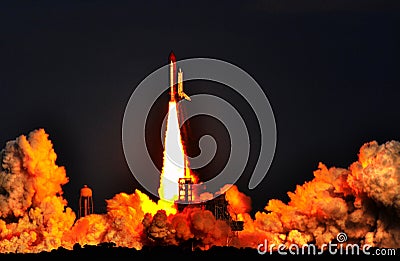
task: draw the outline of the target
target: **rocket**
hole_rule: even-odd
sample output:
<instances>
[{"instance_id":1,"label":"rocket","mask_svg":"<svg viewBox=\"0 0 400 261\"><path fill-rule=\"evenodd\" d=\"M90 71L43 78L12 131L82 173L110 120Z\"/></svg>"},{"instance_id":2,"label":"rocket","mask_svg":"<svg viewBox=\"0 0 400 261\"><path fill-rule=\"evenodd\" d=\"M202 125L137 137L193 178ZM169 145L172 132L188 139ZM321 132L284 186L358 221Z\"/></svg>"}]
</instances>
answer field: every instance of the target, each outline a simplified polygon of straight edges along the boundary
<instances>
[{"instance_id":1,"label":"rocket","mask_svg":"<svg viewBox=\"0 0 400 261\"><path fill-rule=\"evenodd\" d=\"M182 68L179 68L179 72L177 74L176 62L176 58L173 52L171 52L169 56L169 71L170 89L171 101L176 102L180 99L185 99L189 101L191 100L190 97L183 92L183 73L181 69ZM178 86L178 88L176 88L176 87L176 82Z\"/></svg>"},{"instance_id":2,"label":"rocket","mask_svg":"<svg viewBox=\"0 0 400 261\"><path fill-rule=\"evenodd\" d=\"M176 76L176 58L173 52L171 52L169 56L169 71L170 89L171 101L175 102L176 100L175 98L176 94L175 90Z\"/></svg>"}]
</instances>

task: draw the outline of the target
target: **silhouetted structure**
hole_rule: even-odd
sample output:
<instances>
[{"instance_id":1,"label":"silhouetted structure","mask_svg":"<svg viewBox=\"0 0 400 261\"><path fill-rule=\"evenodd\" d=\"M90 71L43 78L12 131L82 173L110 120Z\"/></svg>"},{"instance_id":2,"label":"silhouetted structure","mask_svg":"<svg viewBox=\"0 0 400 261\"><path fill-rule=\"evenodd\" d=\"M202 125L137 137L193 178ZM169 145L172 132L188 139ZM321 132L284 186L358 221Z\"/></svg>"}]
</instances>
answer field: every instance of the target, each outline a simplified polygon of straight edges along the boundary
<instances>
[{"instance_id":1,"label":"silhouetted structure","mask_svg":"<svg viewBox=\"0 0 400 261\"><path fill-rule=\"evenodd\" d=\"M191 178L180 178L179 180L178 187L179 191L178 196L178 202L187 204L192 202L193 200L193 182Z\"/></svg>"},{"instance_id":2,"label":"silhouetted structure","mask_svg":"<svg viewBox=\"0 0 400 261\"><path fill-rule=\"evenodd\" d=\"M93 213L94 208L93 205L92 190L86 185L84 185L82 189L81 187L79 202L79 218L82 217L86 216Z\"/></svg>"},{"instance_id":3,"label":"silhouetted structure","mask_svg":"<svg viewBox=\"0 0 400 261\"><path fill-rule=\"evenodd\" d=\"M184 208L191 207L201 208L202 209L211 211L217 220L223 220L227 222L230 227L234 237L238 237L238 232L244 230L244 221L238 221L233 219L229 213L228 208L228 202L225 197L225 194L221 194L213 199L203 202L199 203L193 202L193 182L191 178L180 178L178 182L179 189L178 192L178 200L175 201L178 211L182 212ZM227 239L227 246L232 238L231 237Z\"/></svg>"},{"instance_id":4,"label":"silhouetted structure","mask_svg":"<svg viewBox=\"0 0 400 261\"><path fill-rule=\"evenodd\" d=\"M214 215L217 220L225 220L230 226L233 232L234 231L240 231L244 229L244 222L242 221L233 220L228 210L228 203L225 197L225 194L222 194L211 200L204 203L205 205L205 209L210 210Z\"/></svg>"}]
</instances>

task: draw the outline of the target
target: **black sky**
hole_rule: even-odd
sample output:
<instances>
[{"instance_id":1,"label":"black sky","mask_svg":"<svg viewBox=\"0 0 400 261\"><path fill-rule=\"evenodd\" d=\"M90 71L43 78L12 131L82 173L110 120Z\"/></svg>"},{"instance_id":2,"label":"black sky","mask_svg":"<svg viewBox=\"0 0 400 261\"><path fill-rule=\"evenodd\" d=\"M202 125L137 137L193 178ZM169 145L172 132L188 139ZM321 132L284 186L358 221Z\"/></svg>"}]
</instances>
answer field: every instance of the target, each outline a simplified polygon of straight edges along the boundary
<instances>
[{"instance_id":1,"label":"black sky","mask_svg":"<svg viewBox=\"0 0 400 261\"><path fill-rule=\"evenodd\" d=\"M166 64L169 53L173 49L178 59L205 57L220 59L238 66L250 74L265 91L274 112L277 126L277 145L275 157L266 179L254 190L247 189L251 165L237 183L240 190L252 198L254 211L263 209L269 199L276 198L287 200L287 192L294 190L296 185L311 179L320 161L330 166L346 168L357 159L359 147L366 142L375 140L381 143L391 140L399 140L400 60L400 5L387 1L271 1L140 1L2 1L0 5L0 139L1 148L9 140L38 128L44 128L53 142L58 165L65 166L70 180L63 188L65 197L76 213L80 187L86 184L94 190L95 212L105 212L105 200L121 192L131 193L140 186L130 172L124 157L121 139L122 120L126 105L135 87L153 71ZM193 120L194 136L206 132L207 127ZM212 82L201 90L213 91ZM249 114L250 127L255 119ZM192 83L192 93L196 88L196 83ZM255 163L254 154L249 163ZM188 86L186 92L192 94Z\"/></svg>"}]
</instances>

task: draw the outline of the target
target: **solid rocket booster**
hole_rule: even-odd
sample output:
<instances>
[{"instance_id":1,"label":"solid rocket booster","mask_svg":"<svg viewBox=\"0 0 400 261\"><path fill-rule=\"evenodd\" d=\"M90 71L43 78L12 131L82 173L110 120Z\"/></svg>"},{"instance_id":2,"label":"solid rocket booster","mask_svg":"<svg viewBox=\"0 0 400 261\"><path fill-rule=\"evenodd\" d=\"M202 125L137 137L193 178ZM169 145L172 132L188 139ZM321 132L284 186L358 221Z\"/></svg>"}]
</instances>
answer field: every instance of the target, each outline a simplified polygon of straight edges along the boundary
<instances>
[{"instance_id":1,"label":"solid rocket booster","mask_svg":"<svg viewBox=\"0 0 400 261\"><path fill-rule=\"evenodd\" d=\"M183 73L180 68L178 74L178 96L181 98L183 98L187 100L191 101L190 97L183 92Z\"/></svg>"},{"instance_id":2,"label":"solid rocket booster","mask_svg":"<svg viewBox=\"0 0 400 261\"><path fill-rule=\"evenodd\" d=\"M176 58L173 52L171 52L169 56L169 69L170 91L171 101L176 102L180 99L184 98L185 99L191 101L190 97L183 92L183 73L180 68L178 73L177 75L176 64ZM176 83L178 86L178 88L176 88Z\"/></svg>"}]
</instances>

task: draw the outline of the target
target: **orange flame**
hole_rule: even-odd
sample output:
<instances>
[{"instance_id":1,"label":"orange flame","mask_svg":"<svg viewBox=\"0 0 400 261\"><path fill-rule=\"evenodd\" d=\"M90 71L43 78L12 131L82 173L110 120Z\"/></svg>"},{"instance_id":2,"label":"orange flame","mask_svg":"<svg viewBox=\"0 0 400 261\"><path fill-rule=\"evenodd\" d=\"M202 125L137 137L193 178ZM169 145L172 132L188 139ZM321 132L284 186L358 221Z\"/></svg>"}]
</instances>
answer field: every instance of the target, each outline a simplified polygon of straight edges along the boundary
<instances>
[{"instance_id":1,"label":"orange flame","mask_svg":"<svg viewBox=\"0 0 400 261\"><path fill-rule=\"evenodd\" d=\"M159 195L162 200L170 201L174 201L178 199L178 183L180 178L186 178L191 177L193 178L190 170L182 140L179 123L178 111L178 107L175 101L169 101L169 108L165 138L164 146L163 165L160 180Z\"/></svg>"}]
</instances>

